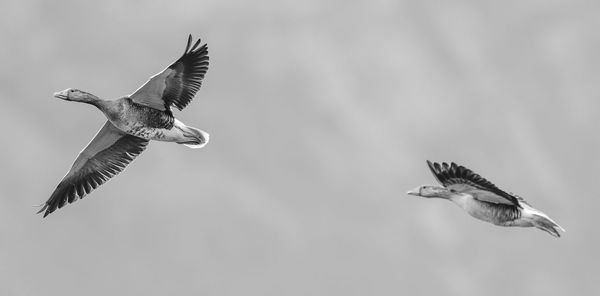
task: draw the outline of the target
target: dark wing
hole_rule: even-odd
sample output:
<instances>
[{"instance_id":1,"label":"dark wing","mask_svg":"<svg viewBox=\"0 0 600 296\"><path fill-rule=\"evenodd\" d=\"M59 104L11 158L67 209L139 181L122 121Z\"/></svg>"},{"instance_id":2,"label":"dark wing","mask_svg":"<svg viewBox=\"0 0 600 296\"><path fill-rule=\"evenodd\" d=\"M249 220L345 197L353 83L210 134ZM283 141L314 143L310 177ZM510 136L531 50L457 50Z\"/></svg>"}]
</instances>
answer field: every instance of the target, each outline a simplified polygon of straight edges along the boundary
<instances>
[{"instance_id":1,"label":"dark wing","mask_svg":"<svg viewBox=\"0 0 600 296\"><path fill-rule=\"evenodd\" d=\"M112 125L108 120L87 146L80 153L67 174L63 178L44 206L38 213L44 212L44 218L58 208L62 208L67 202L71 203L83 197L119 173L138 155L143 151L148 143L148 140L125 134Z\"/></svg>"},{"instance_id":2,"label":"dark wing","mask_svg":"<svg viewBox=\"0 0 600 296\"><path fill-rule=\"evenodd\" d=\"M206 44L199 47L200 39L192 46L192 36L189 35L187 45L183 55L176 61L163 71L153 76L141 87L129 97L135 102L156 109L163 111L169 110L172 105L181 110L189 104L201 86L201 83L208 69L209 61L207 46Z\"/></svg>"},{"instance_id":3,"label":"dark wing","mask_svg":"<svg viewBox=\"0 0 600 296\"><path fill-rule=\"evenodd\" d=\"M461 192L469 193L479 200L495 203L499 203L515 205L520 207L518 198L498 188L494 184L467 168L451 163L450 165L446 163L433 163L428 160L427 163L435 178L443 185L448 188Z\"/></svg>"}]
</instances>

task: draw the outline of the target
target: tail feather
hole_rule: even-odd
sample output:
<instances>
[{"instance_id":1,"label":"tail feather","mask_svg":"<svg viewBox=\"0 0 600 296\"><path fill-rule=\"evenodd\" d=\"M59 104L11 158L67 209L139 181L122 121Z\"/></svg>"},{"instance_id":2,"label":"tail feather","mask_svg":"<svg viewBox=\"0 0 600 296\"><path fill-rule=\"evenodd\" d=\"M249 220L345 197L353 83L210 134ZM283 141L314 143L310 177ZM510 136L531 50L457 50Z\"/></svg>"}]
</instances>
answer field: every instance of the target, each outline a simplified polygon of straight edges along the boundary
<instances>
[{"instance_id":1,"label":"tail feather","mask_svg":"<svg viewBox=\"0 0 600 296\"><path fill-rule=\"evenodd\" d=\"M204 147L209 141L209 134L199 129L187 126L183 130L184 134L189 138L187 141L183 142L179 142L177 143L182 144L190 148L196 149Z\"/></svg>"},{"instance_id":2,"label":"tail feather","mask_svg":"<svg viewBox=\"0 0 600 296\"><path fill-rule=\"evenodd\" d=\"M547 216L536 215L536 219L534 221L534 226L556 237L560 237L560 234L559 230L563 232L566 232L563 228Z\"/></svg>"}]
</instances>

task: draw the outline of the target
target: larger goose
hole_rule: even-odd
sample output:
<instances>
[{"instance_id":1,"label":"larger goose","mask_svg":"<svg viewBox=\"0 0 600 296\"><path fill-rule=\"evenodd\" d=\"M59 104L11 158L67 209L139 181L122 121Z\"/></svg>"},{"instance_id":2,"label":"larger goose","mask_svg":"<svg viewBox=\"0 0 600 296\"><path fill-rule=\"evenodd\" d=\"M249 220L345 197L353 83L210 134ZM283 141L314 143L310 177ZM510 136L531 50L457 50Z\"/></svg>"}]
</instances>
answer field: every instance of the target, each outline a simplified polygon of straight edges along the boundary
<instances>
[{"instance_id":1,"label":"larger goose","mask_svg":"<svg viewBox=\"0 0 600 296\"><path fill-rule=\"evenodd\" d=\"M466 211L475 218L501 226L536 227L556 237L560 237L559 230L565 230L542 212L530 206L523 198L503 191L487 180L467 168L453 163L449 164L445 163L440 164L426 161L435 178L444 186L424 185L407 192L409 194L429 198L441 198L450 200Z\"/></svg>"},{"instance_id":2,"label":"larger goose","mask_svg":"<svg viewBox=\"0 0 600 296\"><path fill-rule=\"evenodd\" d=\"M186 125L173 117L171 106L181 110L189 104L199 89L208 67L209 61L207 44L200 46L200 39L192 45L192 36L190 35L183 55L164 70L153 76L142 86L130 95L114 100L105 100L87 92L71 88L55 93L54 97L65 100L86 103L97 107L108 119L92 140L80 153L67 173L38 213L44 212L44 218L56 210L83 197L119 173L143 151L150 140L154 140L179 143L192 148L200 148L207 144L209 136L206 132Z\"/></svg>"}]
</instances>

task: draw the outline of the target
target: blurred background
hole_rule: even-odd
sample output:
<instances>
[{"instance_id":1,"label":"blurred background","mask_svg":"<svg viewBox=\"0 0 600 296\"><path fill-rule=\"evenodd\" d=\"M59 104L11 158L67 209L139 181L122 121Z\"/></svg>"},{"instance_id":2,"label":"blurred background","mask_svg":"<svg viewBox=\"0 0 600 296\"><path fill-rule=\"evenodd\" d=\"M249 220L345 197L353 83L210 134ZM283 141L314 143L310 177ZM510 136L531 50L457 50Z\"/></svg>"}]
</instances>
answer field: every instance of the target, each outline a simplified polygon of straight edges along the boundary
<instances>
[{"instance_id":1,"label":"blurred background","mask_svg":"<svg viewBox=\"0 0 600 296\"><path fill-rule=\"evenodd\" d=\"M596 295L599 240L595 217L599 209L600 123L600 36L600 3L591 1L310 1L10 1L1 1L0 36L0 123L3 129L0 159L0 295L549 295ZM182 54L189 33L209 44L210 68L196 99L182 112L174 112L181 121L211 133L211 143L198 151L176 144L154 142L126 171L81 200L43 219L32 205L44 203L81 150L106 120L92 106L53 99L52 93L72 86L110 99L128 95ZM447 201L422 199L404 194L409 189L435 181L424 160L457 162L470 168L507 191L516 192L568 230L559 240L537 229L503 228L477 221Z\"/></svg>"}]
</instances>

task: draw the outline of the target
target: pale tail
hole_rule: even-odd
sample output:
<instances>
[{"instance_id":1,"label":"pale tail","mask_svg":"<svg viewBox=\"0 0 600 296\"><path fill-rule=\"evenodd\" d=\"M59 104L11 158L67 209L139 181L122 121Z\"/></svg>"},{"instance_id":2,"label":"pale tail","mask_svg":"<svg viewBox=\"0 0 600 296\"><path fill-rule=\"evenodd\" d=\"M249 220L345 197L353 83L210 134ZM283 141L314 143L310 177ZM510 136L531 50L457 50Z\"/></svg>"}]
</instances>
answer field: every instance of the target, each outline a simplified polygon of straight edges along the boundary
<instances>
[{"instance_id":1,"label":"pale tail","mask_svg":"<svg viewBox=\"0 0 600 296\"><path fill-rule=\"evenodd\" d=\"M559 229L562 233L566 231L559 225L551 219L548 217L544 215L534 215L535 219L533 220L534 226L542 230L547 232L552 235L556 237L560 237Z\"/></svg>"},{"instance_id":2,"label":"pale tail","mask_svg":"<svg viewBox=\"0 0 600 296\"><path fill-rule=\"evenodd\" d=\"M178 142L179 144L183 144L188 147L191 148L196 149L204 147L209 141L209 134L201 130L192 127L186 126L183 130L185 136L189 137L189 140L185 142Z\"/></svg>"}]
</instances>

